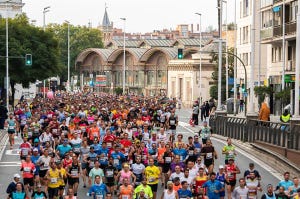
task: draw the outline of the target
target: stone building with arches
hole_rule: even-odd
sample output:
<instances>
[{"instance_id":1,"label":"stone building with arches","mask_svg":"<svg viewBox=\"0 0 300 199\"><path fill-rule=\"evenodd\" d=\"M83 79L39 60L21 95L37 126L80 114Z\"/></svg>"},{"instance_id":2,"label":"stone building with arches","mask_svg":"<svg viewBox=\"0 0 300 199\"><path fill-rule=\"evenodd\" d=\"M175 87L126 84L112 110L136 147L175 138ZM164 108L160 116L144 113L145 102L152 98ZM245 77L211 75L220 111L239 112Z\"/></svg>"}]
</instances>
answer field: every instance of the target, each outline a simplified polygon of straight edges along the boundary
<instances>
[{"instance_id":1,"label":"stone building with arches","mask_svg":"<svg viewBox=\"0 0 300 199\"><path fill-rule=\"evenodd\" d=\"M200 39L195 39L163 40L160 39L156 40L142 40L144 41L130 40L126 41L125 56L125 87L127 93L131 93L142 94L147 96L160 95L165 95L169 97L173 97L180 98L185 105L190 106L193 100L199 99L200 94L199 85L199 47ZM124 57L123 42L117 40L106 42L104 49L92 48L86 49L79 54L76 60L75 66L80 75L80 87L87 85L93 87L95 90L113 93L115 88L122 88L123 84L122 74ZM214 69L213 63L210 63L210 55L207 53L202 53L202 92L201 97L205 100L209 98L209 88L212 83L211 74ZM96 75L104 75L106 79L105 85L102 86L100 90L92 83L96 81ZM203 49L212 47L215 43L211 40L202 40ZM183 59L177 59L178 48L183 48L184 55Z\"/></svg>"}]
</instances>

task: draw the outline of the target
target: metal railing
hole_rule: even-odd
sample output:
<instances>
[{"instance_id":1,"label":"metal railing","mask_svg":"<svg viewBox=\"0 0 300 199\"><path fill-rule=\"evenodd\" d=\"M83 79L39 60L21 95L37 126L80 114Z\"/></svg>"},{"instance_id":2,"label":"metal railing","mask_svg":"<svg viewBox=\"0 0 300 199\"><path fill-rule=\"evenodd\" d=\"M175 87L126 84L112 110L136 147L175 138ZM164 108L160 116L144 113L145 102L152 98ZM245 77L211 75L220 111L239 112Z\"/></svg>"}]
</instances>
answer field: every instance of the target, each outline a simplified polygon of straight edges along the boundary
<instances>
[{"instance_id":1,"label":"metal railing","mask_svg":"<svg viewBox=\"0 0 300 199\"><path fill-rule=\"evenodd\" d=\"M251 143L258 141L270 144L272 145L289 149L300 150L300 125L294 125L291 127L290 123L273 122L248 119L244 118L231 117L225 116L211 116L209 122L214 134L215 133L227 137L229 137Z\"/></svg>"}]
</instances>

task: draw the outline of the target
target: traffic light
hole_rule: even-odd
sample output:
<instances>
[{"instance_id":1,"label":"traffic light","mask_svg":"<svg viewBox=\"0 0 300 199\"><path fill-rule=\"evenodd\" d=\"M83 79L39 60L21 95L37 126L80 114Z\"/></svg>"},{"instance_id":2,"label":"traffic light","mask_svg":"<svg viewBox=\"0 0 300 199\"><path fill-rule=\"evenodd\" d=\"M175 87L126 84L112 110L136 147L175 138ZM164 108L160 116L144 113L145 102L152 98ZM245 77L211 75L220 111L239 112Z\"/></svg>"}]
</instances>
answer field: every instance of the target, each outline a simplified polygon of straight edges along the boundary
<instances>
[{"instance_id":1,"label":"traffic light","mask_svg":"<svg viewBox=\"0 0 300 199\"><path fill-rule=\"evenodd\" d=\"M178 59L183 59L183 49L180 49L179 47L178 52Z\"/></svg>"},{"instance_id":2,"label":"traffic light","mask_svg":"<svg viewBox=\"0 0 300 199\"><path fill-rule=\"evenodd\" d=\"M25 57L25 65L27 66L31 66L32 64L32 55L30 54L26 54Z\"/></svg>"}]
</instances>

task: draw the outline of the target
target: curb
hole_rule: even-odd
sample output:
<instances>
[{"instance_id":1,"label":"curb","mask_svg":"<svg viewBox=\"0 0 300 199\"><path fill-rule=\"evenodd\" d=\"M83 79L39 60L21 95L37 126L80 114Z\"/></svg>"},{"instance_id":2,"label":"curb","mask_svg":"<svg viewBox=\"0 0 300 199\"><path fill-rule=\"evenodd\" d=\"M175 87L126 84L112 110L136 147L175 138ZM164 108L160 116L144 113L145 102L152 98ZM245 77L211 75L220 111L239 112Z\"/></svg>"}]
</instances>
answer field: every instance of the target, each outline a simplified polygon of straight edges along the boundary
<instances>
[{"instance_id":1,"label":"curb","mask_svg":"<svg viewBox=\"0 0 300 199\"><path fill-rule=\"evenodd\" d=\"M262 151L270 155L275 156L275 158L280 160L281 161L285 162L288 166L292 168L300 174L300 168L289 160L281 155L266 148L254 143L250 143L250 145L257 149Z\"/></svg>"},{"instance_id":2,"label":"curb","mask_svg":"<svg viewBox=\"0 0 300 199\"><path fill-rule=\"evenodd\" d=\"M2 158L2 157L7 145L8 141L8 135L6 131L5 130L1 130L0 135L1 133L0 140L0 162Z\"/></svg>"}]
</instances>

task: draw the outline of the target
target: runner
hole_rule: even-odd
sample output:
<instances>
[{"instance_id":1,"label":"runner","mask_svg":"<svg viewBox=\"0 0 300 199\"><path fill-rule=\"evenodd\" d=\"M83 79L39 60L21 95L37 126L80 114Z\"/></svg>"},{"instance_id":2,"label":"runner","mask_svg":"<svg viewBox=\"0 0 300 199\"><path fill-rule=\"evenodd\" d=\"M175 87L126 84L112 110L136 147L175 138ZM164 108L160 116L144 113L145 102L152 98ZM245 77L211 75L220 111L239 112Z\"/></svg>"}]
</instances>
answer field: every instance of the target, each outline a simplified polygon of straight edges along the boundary
<instances>
[{"instance_id":1,"label":"runner","mask_svg":"<svg viewBox=\"0 0 300 199\"><path fill-rule=\"evenodd\" d=\"M10 150L11 149L13 149L14 142L14 138L18 124L17 120L15 119L14 118L13 114L11 113L10 112L9 117L6 122L7 128L9 130L7 130L9 137Z\"/></svg>"}]
</instances>

